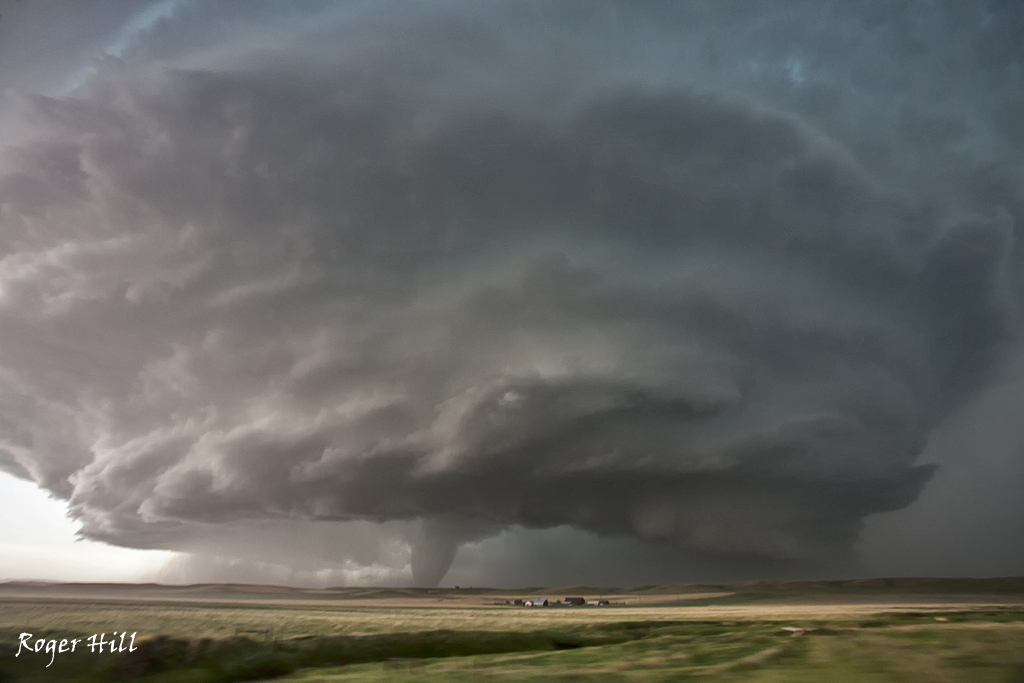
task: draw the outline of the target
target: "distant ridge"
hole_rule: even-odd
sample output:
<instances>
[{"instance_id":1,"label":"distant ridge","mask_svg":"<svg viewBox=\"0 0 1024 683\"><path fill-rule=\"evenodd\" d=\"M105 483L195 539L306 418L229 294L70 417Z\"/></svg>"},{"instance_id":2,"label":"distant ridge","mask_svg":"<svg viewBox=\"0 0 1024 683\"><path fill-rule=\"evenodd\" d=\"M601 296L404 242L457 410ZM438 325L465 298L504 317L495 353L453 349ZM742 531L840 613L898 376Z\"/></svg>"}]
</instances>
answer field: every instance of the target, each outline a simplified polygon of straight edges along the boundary
<instances>
[{"instance_id":1,"label":"distant ridge","mask_svg":"<svg viewBox=\"0 0 1024 683\"><path fill-rule=\"evenodd\" d=\"M1024 577L971 578L967 577L946 578L932 577L901 577L818 581L755 581L729 585L728 589L740 591L755 589L796 590L805 591L814 588L827 591L896 590L903 592L985 592L1024 591Z\"/></svg>"},{"instance_id":2,"label":"distant ridge","mask_svg":"<svg viewBox=\"0 0 1024 683\"><path fill-rule=\"evenodd\" d=\"M692 584L642 585L630 587L564 586L512 588L455 588L349 587L310 588L255 584L224 583L172 584L144 583L89 583L38 581L34 580L0 582L0 599L20 597L102 599L185 599L219 600L242 599L333 600L478 596L521 594L542 594L554 597L577 595L663 596L717 592L773 594L784 595L789 593L850 595L868 593L961 594L987 594L1024 593L1024 576L1012 577L980 578L963 577L953 578L924 577L878 578L817 581L791 581L771 580L726 584Z\"/></svg>"}]
</instances>

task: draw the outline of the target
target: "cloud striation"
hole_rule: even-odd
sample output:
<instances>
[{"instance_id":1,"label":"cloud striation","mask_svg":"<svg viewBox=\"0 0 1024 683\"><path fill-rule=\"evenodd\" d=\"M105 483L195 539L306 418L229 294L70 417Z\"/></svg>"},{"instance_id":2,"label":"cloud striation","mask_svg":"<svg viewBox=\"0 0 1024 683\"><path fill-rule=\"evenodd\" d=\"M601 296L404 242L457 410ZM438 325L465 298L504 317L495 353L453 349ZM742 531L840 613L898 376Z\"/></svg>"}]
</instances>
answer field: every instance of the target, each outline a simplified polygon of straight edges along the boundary
<instances>
[{"instance_id":1,"label":"cloud striation","mask_svg":"<svg viewBox=\"0 0 1024 683\"><path fill-rule=\"evenodd\" d=\"M931 432L992 379L1015 351L1024 132L1024 11L1015 3L587 3L539 2L183 5L67 95L20 95L20 118L0 153L0 467L67 499L86 536L122 545L217 552L297 566L390 566L426 586L441 581L461 546L534 528L627 542L707 561L817 567L824 574L849 566L865 516L911 505L935 471L918 459ZM317 552L259 540L338 522ZM404 553L386 548L381 538L405 539Z\"/></svg>"}]
</instances>

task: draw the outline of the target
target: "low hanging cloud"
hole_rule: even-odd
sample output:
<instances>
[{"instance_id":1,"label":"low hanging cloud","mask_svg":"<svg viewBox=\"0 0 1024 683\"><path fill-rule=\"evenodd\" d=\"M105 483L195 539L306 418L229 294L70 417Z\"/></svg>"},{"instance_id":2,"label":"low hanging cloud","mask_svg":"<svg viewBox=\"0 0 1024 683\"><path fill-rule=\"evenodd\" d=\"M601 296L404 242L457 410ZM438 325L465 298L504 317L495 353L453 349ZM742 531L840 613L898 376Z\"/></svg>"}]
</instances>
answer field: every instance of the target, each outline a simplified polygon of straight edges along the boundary
<instances>
[{"instance_id":1,"label":"low hanging cloud","mask_svg":"<svg viewBox=\"0 0 1024 683\"><path fill-rule=\"evenodd\" d=\"M122 545L253 556L312 573L329 564L359 580L388 581L382 565L425 585L441 581L462 544L476 548L524 529L563 529L732 562L847 566L866 516L910 506L935 471L918 459L931 431L993 378L1016 343L1018 263L1014 233L1021 219L1020 23L1015 4L947 3L937 12L869 3L841 7L598 3L383 3L299 7L185 5L67 95L21 95L21 123L0 157L0 467L67 499L86 536ZM327 551L263 543L299 528L329 528Z\"/></svg>"}]
</instances>

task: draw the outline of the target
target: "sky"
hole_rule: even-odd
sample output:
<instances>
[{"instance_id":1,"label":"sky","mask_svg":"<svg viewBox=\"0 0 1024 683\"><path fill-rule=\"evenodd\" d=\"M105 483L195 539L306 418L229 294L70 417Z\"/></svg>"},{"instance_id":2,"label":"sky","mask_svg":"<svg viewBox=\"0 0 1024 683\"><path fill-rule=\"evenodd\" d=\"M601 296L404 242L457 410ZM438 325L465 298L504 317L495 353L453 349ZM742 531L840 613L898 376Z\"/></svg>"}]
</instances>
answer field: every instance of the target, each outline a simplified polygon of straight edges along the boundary
<instances>
[{"instance_id":1,"label":"sky","mask_svg":"<svg viewBox=\"0 0 1024 683\"><path fill-rule=\"evenodd\" d=\"M1004 1L680 2L423 0L269 2L9 0L0 4L0 529L0 579L264 582L298 585L605 585L898 575L1018 575L1024 572L1024 459L1020 228L1024 210L1024 6Z\"/></svg>"}]
</instances>

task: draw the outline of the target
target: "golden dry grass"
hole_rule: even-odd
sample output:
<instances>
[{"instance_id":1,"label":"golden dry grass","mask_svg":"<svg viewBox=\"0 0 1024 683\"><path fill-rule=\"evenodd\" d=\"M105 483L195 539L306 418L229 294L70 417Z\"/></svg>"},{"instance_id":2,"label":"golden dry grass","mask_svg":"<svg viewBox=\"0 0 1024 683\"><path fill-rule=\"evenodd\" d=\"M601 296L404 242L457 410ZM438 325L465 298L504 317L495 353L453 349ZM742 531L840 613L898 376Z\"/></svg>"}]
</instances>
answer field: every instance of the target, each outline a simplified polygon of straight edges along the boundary
<instances>
[{"instance_id":1,"label":"golden dry grass","mask_svg":"<svg viewBox=\"0 0 1024 683\"><path fill-rule=\"evenodd\" d=\"M135 630L150 659L98 666L96 656L66 657L54 671L0 656L0 682L7 665L7 680L132 680L210 682L290 675L294 681L660 680L787 681L944 681L1024 683L1024 592L1012 582L864 585L859 583L742 585L726 587L646 587L623 591L597 591L576 587L527 591L350 589L304 592L270 587L180 587L0 586L0 651L11 649L18 632L67 635ZM516 598L600 595L612 600L613 606L526 608L495 604ZM783 627L816 628L793 637Z\"/></svg>"}]
</instances>

